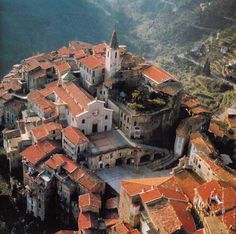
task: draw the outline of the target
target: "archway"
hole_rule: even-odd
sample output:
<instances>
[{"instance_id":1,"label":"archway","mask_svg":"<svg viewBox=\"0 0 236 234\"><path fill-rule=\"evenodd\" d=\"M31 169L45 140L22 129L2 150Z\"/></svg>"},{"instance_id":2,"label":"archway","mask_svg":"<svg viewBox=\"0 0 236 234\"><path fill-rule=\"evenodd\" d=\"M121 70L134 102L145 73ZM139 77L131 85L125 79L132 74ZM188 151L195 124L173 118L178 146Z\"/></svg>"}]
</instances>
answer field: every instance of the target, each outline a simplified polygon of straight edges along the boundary
<instances>
[{"instance_id":1,"label":"archway","mask_svg":"<svg viewBox=\"0 0 236 234\"><path fill-rule=\"evenodd\" d=\"M147 154L143 156L142 156L140 160L140 163L146 163L150 162L151 156Z\"/></svg>"},{"instance_id":2,"label":"archway","mask_svg":"<svg viewBox=\"0 0 236 234\"><path fill-rule=\"evenodd\" d=\"M116 164L114 165L118 166L123 164L123 162L122 158L118 158L116 161Z\"/></svg>"}]
</instances>

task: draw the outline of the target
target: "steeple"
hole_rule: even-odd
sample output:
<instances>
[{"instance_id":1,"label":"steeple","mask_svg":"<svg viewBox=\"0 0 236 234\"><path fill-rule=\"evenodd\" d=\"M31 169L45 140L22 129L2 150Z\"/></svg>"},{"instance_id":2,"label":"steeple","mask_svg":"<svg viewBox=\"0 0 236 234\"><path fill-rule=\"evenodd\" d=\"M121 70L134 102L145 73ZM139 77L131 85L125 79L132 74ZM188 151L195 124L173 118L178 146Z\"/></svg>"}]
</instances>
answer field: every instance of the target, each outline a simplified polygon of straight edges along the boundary
<instances>
[{"instance_id":1,"label":"steeple","mask_svg":"<svg viewBox=\"0 0 236 234\"><path fill-rule=\"evenodd\" d=\"M112 35L110 43L110 47L113 49L118 49L118 42L116 30L114 30L112 34Z\"/></svg>"}]
</instances>

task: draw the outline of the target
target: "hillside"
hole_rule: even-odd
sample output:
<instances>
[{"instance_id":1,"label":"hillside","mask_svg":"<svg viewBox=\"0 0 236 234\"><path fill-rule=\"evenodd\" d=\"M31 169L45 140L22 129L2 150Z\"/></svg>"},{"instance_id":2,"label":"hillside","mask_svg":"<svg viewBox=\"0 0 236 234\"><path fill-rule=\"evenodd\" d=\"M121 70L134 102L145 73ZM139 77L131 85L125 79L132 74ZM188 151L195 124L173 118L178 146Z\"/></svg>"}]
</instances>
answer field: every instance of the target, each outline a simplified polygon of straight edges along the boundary
<instances>
[{"instance_id":1,"label":"hillside","mask_svg":"<svg viewBox=\"0 0 236 234\"><path fill-rule=\"evenodd\" d=\"M77 39L93 43L104 41L109 39L110 34L115 25L119 34L119 41L127 45L131 51L145 56L153 60L167 55L171 56L178 53L187 47L192 46L194 42L198 41L211 34L228 27L236 23L236 0L226 0L222 2L221 0L183 0L179 1L171 0L81 0L57 0L55 5L55 0L20 0L0 0L1 28L1 40L0 47L1 51L0 60L0 74L1 76L9 70L12 64L19 62L23 58L29 56L36 52L47 51L54 49L66 44L70 40Z\"/></svg>"}]
</instances>

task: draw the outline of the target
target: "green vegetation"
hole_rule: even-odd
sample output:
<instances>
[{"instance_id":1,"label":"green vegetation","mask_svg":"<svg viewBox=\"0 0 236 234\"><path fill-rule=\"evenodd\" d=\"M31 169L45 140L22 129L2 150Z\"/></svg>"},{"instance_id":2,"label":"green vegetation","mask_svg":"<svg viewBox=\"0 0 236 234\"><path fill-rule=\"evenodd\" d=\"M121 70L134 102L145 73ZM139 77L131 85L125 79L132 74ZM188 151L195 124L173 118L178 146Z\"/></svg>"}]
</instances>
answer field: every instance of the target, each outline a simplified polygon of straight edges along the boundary
<instances>
[{"instance_id":1,"label":"green vegetation","mask_svg":"<svg viewBox=\"0 0 236 234\"><path fill-rule=\"evenodd\" d=\"M213 113L217 111L224 111L225 107L229 107L232 104L236 97L233 87L227 83L222 81L216 80L202 76L191 77L188 81L185 82L185 90L190 93L209 108Z\"/></svg>"},{"instance_id":2,"label":"green vegetation","mask_svg":"<svg viewBox=\"0 0 236 234\"><path fill-rule=\"evenodd\" d=\"M165 106L168 103L164 99L157 96L153 93L148 92L148 88L142 86L132 92L131 97L131 101L128 102L128 106L132 109L139 111L158 110Z\"/></svg>"}]
</instances>

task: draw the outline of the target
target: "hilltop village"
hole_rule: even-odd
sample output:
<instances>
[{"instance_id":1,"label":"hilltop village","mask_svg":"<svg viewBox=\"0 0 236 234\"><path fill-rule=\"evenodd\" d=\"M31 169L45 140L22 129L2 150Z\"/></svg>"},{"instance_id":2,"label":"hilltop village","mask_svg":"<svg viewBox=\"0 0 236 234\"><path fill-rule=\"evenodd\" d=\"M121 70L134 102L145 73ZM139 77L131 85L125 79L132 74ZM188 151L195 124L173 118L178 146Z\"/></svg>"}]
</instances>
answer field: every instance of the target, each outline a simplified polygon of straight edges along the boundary
<instances>
[{"instance_id":1,"label":"hilltop village","mask_svg":"<svg viewBox=\"0 0 236 234\"><path fill-rule=\"evenodd\" d=\"M221 119L212 115L208 108L183 91L182 85L175 76L149 62L144 58L128 52L126 46L119 45L116 31L114 31L109 43L94 45L78 41L71 41L68 46L46 54L38 54L23 60L19 65L14 65L10 73L3 78L0 88L0 98L2 134L2 142L9 164L10 184L16 201L22 201L25 207L25 212L39 222L50 224L52 217L56 218L59 227L67 230L54 230L56 234L91 233L107 233L116 234L187 233L191 234L212 233L232 234L236 232L236 136L236 109L228 108ZM139 171L139 178L121 178L118 187L108 181L112 171L116 167L129 171ZM146 175L144 167L153 172L169 169L170 173L164 176ZM105 178L100 172L107 173Z\"/></svg>"}]
</instances>

